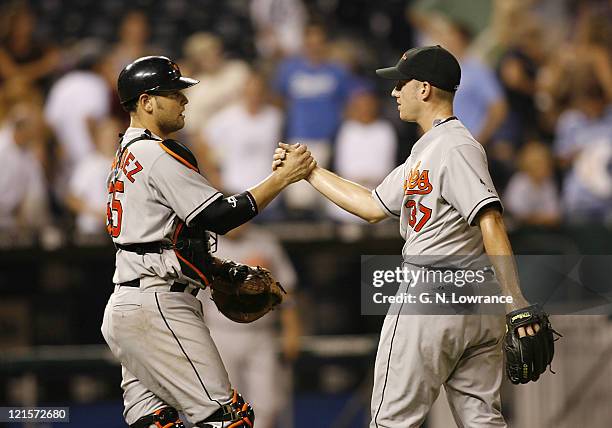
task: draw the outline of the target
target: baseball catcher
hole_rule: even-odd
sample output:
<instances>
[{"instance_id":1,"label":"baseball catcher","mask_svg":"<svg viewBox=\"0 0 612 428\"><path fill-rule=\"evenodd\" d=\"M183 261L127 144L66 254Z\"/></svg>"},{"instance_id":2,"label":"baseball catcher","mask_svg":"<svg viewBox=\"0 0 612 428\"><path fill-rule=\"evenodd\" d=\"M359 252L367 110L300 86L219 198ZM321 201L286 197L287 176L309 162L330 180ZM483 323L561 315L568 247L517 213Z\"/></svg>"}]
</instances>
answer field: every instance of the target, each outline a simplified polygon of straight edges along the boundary
<instances>
[{"instance_id":1,"label":"baseball catcher","mask_svg":"<svg viewBox=\"0 0 612 428\"><path fill-rule=\"evenodd\" d=\"M118 96L123 107L130 116L130 125L121 136L114 163L107 179L107 229L117 250L115 256L114 290L105 309L101 330L109 348L122 365L122 383L125 421L131 428L181 428L185 426L178 417L179 411L195 426L203 428L253 428L254 410L232 387L225 367L204 320L201 303L196 296L202 288L211 287L215 300L221 311L234 320L246 322L259 318L282 300L282 290L267 271L213 258L209 239L212 233L223 234L249 221L264 209L283 189L307 176L317 164L304 146L293 154L286 168L272 173L258 184L240 193L227 196L212 186L200 172L196 158L187 146L171 138L185 123L186 89L197 84L198 80L183 76L178 65L168 57L150 56L137 59L122 70L117 80Z\"/></svg>"}]
</instances>

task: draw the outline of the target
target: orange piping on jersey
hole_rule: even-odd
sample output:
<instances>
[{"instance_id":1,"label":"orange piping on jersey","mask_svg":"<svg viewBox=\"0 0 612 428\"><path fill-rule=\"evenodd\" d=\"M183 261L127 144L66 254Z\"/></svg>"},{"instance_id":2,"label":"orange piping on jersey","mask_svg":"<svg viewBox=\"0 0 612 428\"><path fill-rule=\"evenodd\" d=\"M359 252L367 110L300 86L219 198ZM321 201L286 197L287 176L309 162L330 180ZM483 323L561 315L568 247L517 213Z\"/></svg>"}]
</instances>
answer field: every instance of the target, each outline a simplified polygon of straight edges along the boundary
<instances>
[{"instance_id":1,"label":"orange piping on jersey","mask_svg":"<svg viewBox=\"0 0 612 428\"><path fill-rule=\"evenodd\" d=\"M249 427L253 427L252 423L250 421L247 417L244 417L243 419L229 426L228 428L235 428L249 426Z\"/></svg>"},{"instance_id":2,"label":"orange piping on jersey","mask_svg":"<svg viewBox=\"0 0 612 428\"><path fill-rule=\"evenodd\" d=\"M162 426L160 422L155 422L155 426L158 428L171 428L176 423L182 421L179 419L176 421L174 421ZM163 408L154 412L154 415L159 415L164 408Z\"/></svg>"},{"instance_id":3,"label":"orange piping on jersey","mask_svg":"<svg viewBox=\"0 0 612 428\"><path fill-rule=\"evenodd\" d=\"M206 286L209 286L210 284L208 280L204 274L188 261L183 257L180 254L176 249L175 252L178 258L186 264L197 273L199 277L203 280Z\"/></svg>"},{"instance_id":4,"label":"orange piping on jersey","mask_svg":"<svg viewBox=\"0 0 612 428\"><path fill-rule=\"evenodd\" d=\"M165 151L180 162L182 163L189 168L195 171L195 172L199 172L198 168L193 165L182 157L169 149L161 143L159 143L163 150Z\"/></svg>"},{"instance_id":5,"label":"orange piping on jersey","mask_svg":"<svg viewBox=\"0 0 612 428\"><path fill-rule=\"evenodd\" d=\"M206 276L198 269L191 263L182 256L179 251L175 249L174 251L177 257L193 270L195 271L198 276L202 279L207 287L211 285L210 284ZM173 237L173 243L176 244L178 236L185 224L183 223L179 223L176 228Z\"/></svg>"}]
</instances>

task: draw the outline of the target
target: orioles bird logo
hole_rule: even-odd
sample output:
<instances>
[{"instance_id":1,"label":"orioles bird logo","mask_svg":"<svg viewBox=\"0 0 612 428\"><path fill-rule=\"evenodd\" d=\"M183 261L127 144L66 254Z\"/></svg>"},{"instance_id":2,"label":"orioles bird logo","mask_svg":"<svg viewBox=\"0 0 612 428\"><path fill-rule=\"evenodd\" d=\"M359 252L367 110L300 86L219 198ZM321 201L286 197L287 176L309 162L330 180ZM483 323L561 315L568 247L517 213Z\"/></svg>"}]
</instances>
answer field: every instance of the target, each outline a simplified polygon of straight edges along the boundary
<instances>
[{"instance_id":1,"label":"orioles bird logo","mask_svg":"<svg viewBox=\"0 0 612 428\"><path fill-rule=\"evenodd\" d=\"M428 176L430 170L424 170L420 173L419 169L421 162L419 161L414 168L411 168L408 179L404 182L404 191L406 195L425 195L430 193L433 189Z\"/></svg>"}]
</instances>

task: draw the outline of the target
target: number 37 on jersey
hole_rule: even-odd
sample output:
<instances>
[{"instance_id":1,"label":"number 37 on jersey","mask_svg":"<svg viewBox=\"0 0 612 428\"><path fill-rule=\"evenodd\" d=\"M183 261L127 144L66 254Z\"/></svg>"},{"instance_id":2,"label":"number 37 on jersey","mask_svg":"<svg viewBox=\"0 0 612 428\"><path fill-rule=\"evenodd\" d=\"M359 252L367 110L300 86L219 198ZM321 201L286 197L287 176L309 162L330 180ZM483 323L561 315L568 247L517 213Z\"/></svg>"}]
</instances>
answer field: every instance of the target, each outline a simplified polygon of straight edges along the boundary
<instances>
[{"instance_id":1,"label":"number 37 on jersey","mask_svg":"<svg viewBox=\"0 0 612 428\"><path fill-rule=\"evenodd\" d=\"M411 196L430 194L433 189L429 179L429 170L419 171L420 161L410 171L409 176L404 183L404 194L409 197L406 201L404 205L407 210L408 216L408 224L415 232L419 232L431 218L432 209L410 197Z\"/></svg>"}]
</instances>

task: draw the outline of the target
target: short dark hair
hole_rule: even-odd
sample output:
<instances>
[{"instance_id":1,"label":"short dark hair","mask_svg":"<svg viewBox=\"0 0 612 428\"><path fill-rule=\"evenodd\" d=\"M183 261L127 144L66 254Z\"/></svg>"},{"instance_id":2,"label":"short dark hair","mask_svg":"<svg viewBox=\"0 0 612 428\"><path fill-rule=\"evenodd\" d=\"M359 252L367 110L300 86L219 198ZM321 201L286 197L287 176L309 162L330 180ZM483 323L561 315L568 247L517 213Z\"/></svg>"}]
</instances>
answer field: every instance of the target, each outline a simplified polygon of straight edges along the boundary
<instances>
[{"instance_id":1,"label":"short dark hair","mask_svg":"<svg viewBox=\"0 0 612 428\"><path fill-rule=\"evenodd\" d=\"M455 94L456 92L447 91L436 87L434 87L435 89L434 94L435 92L435 97L442 101L450 102L452 104L454 100Z\"/></svg>"},{"instance_id":2,"label":"short dark hair","mask_svg":"<svg viewBox=\"0 0 612 428\"><path fill-rule=\"evenodd\" d=\"M123 109L128 113L134 113L136 112L139 100L139 96L138 98L133 99L122 104Z\"/></svg>"}]
</instances>

